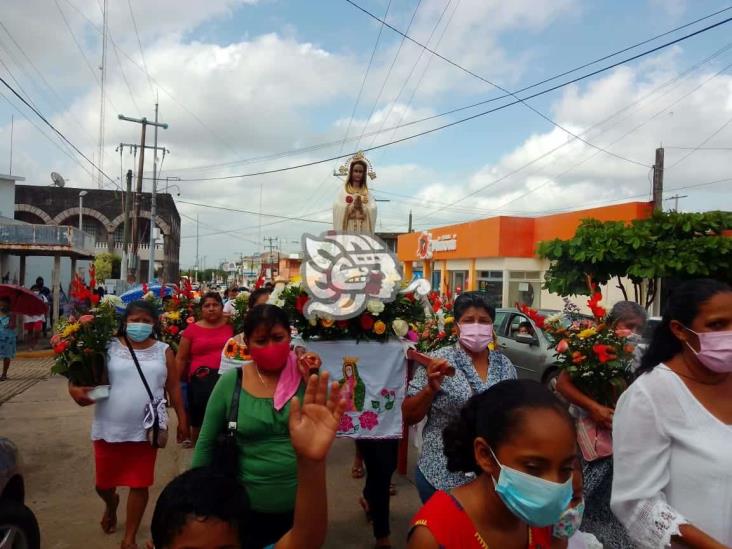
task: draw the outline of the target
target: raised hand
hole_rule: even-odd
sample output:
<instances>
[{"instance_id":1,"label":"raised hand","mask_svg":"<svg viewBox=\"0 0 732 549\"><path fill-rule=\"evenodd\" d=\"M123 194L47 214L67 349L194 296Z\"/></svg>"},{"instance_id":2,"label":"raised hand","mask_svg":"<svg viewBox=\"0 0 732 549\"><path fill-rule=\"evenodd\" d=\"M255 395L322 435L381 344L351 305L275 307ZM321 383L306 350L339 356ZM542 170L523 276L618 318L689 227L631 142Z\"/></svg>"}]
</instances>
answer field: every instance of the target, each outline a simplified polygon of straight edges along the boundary
<instances>
[{"instance_id":1,"label":"raised hand","mask_svg":"<svg viewBox=\"0 0 732 549\"><path fill-rule=\"evenodd\" d=\"M427 367L427 373L429 389L434 393L439 392L445 376L454 375L454 368L450 366L449 362L445 359L433 359Z\"/></svg>"},{"instance_id":2,"label":"raised hand","mask_svg":"<svg viewBox=\"0 0 732 549\"><path fill-rule=\"evenodd\" d=\"M328 390L329 372L323 372L319 377L315 375L310 376L302 403L297 396L293 398L290 405L289 427L291 442L296 453L299 458L315 461L323 461L326 457L335 437L346 403L340 396L340 387L338 383L333 383L330 389L330 396L328 397Z\"/></svg>"}]
</instances>

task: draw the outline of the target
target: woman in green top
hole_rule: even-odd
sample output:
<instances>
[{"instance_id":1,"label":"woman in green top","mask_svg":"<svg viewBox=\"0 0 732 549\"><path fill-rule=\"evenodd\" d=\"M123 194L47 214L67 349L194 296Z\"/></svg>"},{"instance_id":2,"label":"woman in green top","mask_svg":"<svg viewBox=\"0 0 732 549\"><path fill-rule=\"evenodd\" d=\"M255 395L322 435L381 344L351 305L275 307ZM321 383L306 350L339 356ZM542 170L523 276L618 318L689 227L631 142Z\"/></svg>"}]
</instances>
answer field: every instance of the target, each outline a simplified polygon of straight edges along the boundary
<instances>
[{"instance_id":1,"label":"woman in green top","mask_svg":"<svg viewBox=\"0 0 732 549\"><path fill-rule=\"evenodd\" d=\"M237 443L239 451L238 479L247 491L251 506L247 522L258 526L248 537L246 547L260 548L275 542L292 528L297 478L297 463L288 428L290 401L296 395L302 396L312 360L300 360L290 349L291 339L289 318L283 310L273 305L259 305L250 310L244 322L244 339L253 361L243 367L242 390L239 403ZM193 467L208 466L212 464L216 439L226 428L231 401L237 378L236 369L222 375L211 395L194 455Z\"/></svg>"}]
</instances>

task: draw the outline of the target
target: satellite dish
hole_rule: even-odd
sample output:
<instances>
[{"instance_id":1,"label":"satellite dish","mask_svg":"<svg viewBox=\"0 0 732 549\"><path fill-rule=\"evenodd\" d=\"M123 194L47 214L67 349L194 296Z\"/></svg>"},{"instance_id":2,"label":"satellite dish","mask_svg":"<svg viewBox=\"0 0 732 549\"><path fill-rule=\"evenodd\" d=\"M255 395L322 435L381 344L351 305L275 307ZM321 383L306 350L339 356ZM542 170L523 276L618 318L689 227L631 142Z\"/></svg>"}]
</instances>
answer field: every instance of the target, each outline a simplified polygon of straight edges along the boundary
<instances>
[{"instance_id":1,"label":"satellite dish","mask_svg":"<svg viewBox=\"0 0 732 549\"><path fill-rule=\"evenodd\" d=\"M51 178L53 182L54 185L60 188L64 187L66 182L62 176L56 172L51 172Z\"/></svg>"}]
</instances>

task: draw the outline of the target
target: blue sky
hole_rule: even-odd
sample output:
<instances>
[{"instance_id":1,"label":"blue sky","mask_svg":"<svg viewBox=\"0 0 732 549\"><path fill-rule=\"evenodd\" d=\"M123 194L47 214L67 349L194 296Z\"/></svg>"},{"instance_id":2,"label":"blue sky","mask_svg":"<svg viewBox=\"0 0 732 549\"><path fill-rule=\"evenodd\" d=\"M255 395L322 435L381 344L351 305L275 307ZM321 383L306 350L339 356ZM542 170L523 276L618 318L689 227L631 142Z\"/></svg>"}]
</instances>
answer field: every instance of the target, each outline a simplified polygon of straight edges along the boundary
<instances>
[{"instance_id":1,"label":"blue sky","mask_svg":"<svg viewBox=\"0 0 732 549\"><path fill-rule=\"evenodd\" d=\"M204 167L342 139L381 25L345 1L260 0L162 1L153 3L131 0L150 81L142 69L142 57L126 2L112 3L109 26L116 46L109 48L104 168L114 178L135 159L117 156L113 144L138 140L138 128L116 121L116 113L152 115L153 92L160 93L161 117L171 125L160 140L173 151L164 163L163 176L215 177L270 169L327 158L355 148L354 143L268 160L223 167ZM405 230L408 211L413 210L418 228L507 212L528 215L636 198L648 190L648 169L595 150L573 139L521 104L443 131L369 154L379 177L373 184L378 197L392 201L380 204L380 227L386 230ZM581 0L392 0L387 22L404 30L418 7L410 35L425 42L438 22L430 47L499 85L515 90L728 6L725 2L706 0L585 1ZM715 73L732 62L732 53L724 51L682 79L681 73L728 43L729 24L666 50L573 86L531 100L531 105L577 135L622 109L629 109L588 135L587 140L622 157L651 165L655 146L697 146L732 116L732 77ZM96 0L58 0L71 31L52 1L9 1L6 23L10 35L0 29L0 72L16 84L89 156L95 154L99 123L99 88L73 40L72 31L93 66L100 60L100 11ZM483 83L406 43L395 58L402 37L385 27L348 136L360 136L369 113L375 110L366 130L376 130L387 113L386 127L487 99L501 93ZM257 211L260 185L264 212L329 220L328 210L339 181L329 175L337 161L316 167L253 178L179 183L182 200ZM93 186L94 180L7 104L0 100L0 158L6 157L11 111L16 115L16 172L27 176L30 183L46 185L50 170L62 172L74 186ZM182 203L185 265L193 260L195 226L189 219L199 214L205 233L241 230L204 239L210 262L256 249L260 234L257 217ZM729 151L690 151L668 148L666 187L683 187L729 177ZM684 189L683 209L732 208L730 183ZM318 224L294 222L269 226L261 232L291 242ZM477 108L398 131L399 138L482 110ZM723 127L705 146L732 146L732 127ZM363 7L383 17L389 0L358 0ZM706 25L702 23L641 48L646 49ZM499 182L491 183L533 160L537 164ZM31 60L56 91L51 93L27 60ZM542 160L536 158L569 140L569 144ZM377 144L392 138L387 132L374 140ZM27 58L11 43L11 35L21 46ZM396 96L413 69L398 102ZM709 21L720 21L732 10Z\"/></svg>"}]
</instances>

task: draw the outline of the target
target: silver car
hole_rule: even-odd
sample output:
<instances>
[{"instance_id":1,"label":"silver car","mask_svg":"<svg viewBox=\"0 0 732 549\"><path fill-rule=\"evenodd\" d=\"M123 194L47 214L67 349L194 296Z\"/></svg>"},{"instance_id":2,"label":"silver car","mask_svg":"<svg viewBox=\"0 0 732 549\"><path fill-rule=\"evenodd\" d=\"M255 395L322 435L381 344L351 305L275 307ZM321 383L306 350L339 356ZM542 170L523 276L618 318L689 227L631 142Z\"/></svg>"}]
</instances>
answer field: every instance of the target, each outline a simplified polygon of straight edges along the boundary
<instances>
[{"instance_id":1,"label":"silver car","mask_svg":"<svg viewBox=\"0 0 732 549\"><path fill-rule=\"evenodd\" d=\"M535 323L528 317L515 308L498 308L494 321L494 328L499 350L509 358L515 366L519 377L530 379L550 385L560 372L556 364L555 341L552 335L537 327ZM547 317L560 312L555 310L539 310L540 314Z\"/></svg>"},{"instance_id":2,"label":"silver car","mask_svg":"<svg viewBox=\"0 0 732 549\"><path fill-rule=\"evenodd\" d=\"M24 504L25 494L25 487L23 477L21 473L17 447L7 438L0 437L0 549L38 549L40 545L40 534L37 521L32 511Z\"/></svg>"}]
</instances>

